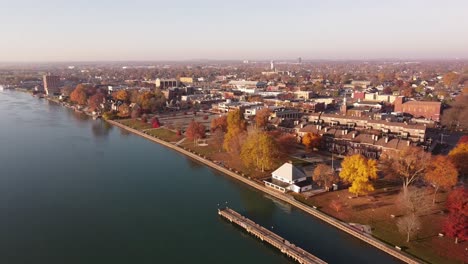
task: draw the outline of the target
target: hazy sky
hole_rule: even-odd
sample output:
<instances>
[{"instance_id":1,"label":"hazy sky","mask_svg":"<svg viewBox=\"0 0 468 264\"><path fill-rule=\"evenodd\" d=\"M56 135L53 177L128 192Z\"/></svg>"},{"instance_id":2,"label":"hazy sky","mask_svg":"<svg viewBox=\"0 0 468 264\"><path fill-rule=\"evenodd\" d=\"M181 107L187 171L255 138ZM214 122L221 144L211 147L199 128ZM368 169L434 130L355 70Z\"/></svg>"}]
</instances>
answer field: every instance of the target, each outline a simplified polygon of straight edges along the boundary
<instances>
[{"instance_id":1,"label":"hazy sky","mask_svg":"<svg viewBox=\"0 0 468 264\"><path fill-rule=\"evenodd\" d=\"M227 1L215 0L73 0L0 0L0 61L50 61L149 60L224 59L278 59L282 58L327 59L412 58L468 58L468 0L298 0L233 0Z\"/></svg>"}]
</instances>

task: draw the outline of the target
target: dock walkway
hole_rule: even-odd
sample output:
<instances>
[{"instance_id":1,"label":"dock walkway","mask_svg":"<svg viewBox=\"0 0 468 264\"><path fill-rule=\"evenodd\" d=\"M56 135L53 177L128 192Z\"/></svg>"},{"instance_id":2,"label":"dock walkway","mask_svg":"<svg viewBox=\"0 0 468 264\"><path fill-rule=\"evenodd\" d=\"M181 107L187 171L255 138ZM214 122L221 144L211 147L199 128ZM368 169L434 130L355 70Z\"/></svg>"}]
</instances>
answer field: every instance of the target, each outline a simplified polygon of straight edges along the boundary
<instances>
[{"instance_id":1,"label":"dock walkway","mask_svg":"<svg viewBox=\"0 0 468 264\"><path fill-rule=\"evenodd\" d=\"M233 210L228 208L218 209L218 214L225 218L231 222L235 223L244 229L249 233L277 248L283 253L292 258L298 262L304 264L325 264L327 263L317 257L306 251L298 247L271 231L257 224L251 220L245 217Z\"/></svg>"}]
</instances>

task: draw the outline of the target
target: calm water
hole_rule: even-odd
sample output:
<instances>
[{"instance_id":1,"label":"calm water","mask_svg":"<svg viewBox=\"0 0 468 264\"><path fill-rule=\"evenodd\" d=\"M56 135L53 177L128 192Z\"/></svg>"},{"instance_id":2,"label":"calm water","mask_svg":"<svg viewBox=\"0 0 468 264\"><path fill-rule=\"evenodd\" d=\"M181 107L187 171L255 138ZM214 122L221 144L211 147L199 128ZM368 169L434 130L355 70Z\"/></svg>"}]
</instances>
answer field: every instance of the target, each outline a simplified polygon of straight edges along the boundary
<instances>
[{"instance_id":1,"label":"calm water","mask_svg":"<svg viewBox=\"0 0 468 264\"><path fill-rule=\"evenodd\" d=\"M274 229L278 233L330 263L396 263L391 257L353 238L302 212L269 197L163 147L98 121L94 121L59 106L23 93L0 90L0 263L176 263L293 263L275 249L263 244L217 216L217 203L228 205L263 225Z\"/></svg>"}]
</instances>

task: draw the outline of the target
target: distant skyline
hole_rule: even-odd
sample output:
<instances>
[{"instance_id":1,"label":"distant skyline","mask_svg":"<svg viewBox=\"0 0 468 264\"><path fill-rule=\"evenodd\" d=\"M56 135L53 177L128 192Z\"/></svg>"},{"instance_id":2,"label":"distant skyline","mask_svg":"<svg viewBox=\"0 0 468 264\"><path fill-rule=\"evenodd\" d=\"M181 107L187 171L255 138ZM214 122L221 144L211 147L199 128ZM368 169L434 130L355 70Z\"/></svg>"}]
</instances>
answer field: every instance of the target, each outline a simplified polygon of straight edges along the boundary
<instances>
[{"instance_id":1,"label":"distant skyline","mask_svg":"<svg viewBox=\"0 0 468 264\"><path fill-rule=\"evenodd\" d=\"M218 1L210 0L188 1L177 0L167 1L135 0L131 1L91 0L75 1L46 0L42 1L26 0L0 0L0 58L0 62L121 61L180 61L201 59L220 60L269 60L294 59L300 56L304 60L388 59L392 58L411 59L468 59L468 1L464 0L405 0L381 1L359 0L352 1L338 0L324 1L312 0L270 1L258 0Z\"/></svg>"}]
</instances>

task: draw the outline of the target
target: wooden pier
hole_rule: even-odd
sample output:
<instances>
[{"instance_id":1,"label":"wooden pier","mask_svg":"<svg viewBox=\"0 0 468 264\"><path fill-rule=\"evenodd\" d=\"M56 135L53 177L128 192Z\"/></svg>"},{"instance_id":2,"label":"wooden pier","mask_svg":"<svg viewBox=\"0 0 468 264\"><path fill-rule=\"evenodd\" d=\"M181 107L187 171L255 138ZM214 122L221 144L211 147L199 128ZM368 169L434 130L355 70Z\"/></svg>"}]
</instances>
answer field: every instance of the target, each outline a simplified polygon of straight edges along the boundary
<instances>
[{"instance_id":1,"label":"wooden pier","mask_svg":"<svg viewBox=\"0 0 468 264\"><path fill-rule=\"evenodd\" d=\"M277 248L283 253L300 263L305 264L326 264L326 262L322 260L308 252L298 247L271 231L257 224L251 220L245 217L233 210L228 208L218 209L218 214L231 222L236 224L244 229L249 233Z\"/></svg>"}]
</instances>

